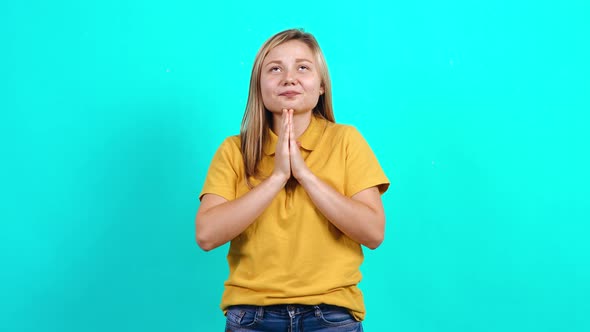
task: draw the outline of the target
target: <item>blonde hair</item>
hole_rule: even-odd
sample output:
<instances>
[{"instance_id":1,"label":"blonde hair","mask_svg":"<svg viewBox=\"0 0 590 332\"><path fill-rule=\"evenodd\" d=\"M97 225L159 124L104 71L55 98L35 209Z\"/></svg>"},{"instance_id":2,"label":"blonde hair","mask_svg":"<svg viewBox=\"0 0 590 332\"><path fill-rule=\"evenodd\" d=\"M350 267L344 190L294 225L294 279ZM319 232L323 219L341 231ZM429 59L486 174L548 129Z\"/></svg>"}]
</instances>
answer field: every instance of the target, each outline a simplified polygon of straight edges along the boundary
<instances>
[{"instance_id":1,"label":"blonde hair","mask_svg":"<svg viewBox=\"0 0 590 332\"><path fill-rule=\"evenodd\" d=\"M272 120L272 114L264 107L260 83L262 64L269 52L274 48L288 41L297 40L306 44L315 56L316 63L321 79L321 85L324 89L324 93L320 95L317 105L313 108L313 114L322 117L331 122L335 122L332 105L331 83L326 62L317 40L312 34L305 32L301 29L290 29L275 34L264 43L256 55L251 75L248 99L240 130L241 144L241 150L244 160L246 180L249 187L252 187L249 177L260 178L258 166L263 156L263 146L269 138L269 130Z\"/></svg>"}]
</instances>

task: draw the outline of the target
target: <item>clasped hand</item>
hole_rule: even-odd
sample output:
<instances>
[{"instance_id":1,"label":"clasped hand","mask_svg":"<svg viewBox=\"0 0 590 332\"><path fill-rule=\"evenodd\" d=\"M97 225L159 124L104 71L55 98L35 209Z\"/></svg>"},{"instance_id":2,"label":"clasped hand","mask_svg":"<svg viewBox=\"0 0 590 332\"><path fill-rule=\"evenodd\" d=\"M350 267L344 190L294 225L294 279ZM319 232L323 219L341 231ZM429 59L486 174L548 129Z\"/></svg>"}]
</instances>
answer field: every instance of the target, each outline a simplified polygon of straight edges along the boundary
<instances>
[{"instance_id":1,"label":"clasped hand","mask_svg":"<svg viewBox=\"0 0 590 332\"><path fill-rule=\"evenodd\" d=\"M300 152L300 143L296 141L293 123L293 109L283 109L281 120L281 125L279 129L277 145L275 151L275 168L273 172L276 175L280 176L285 182L292 176L299 181L310 172Z\"/></svg>"}]
</instances>

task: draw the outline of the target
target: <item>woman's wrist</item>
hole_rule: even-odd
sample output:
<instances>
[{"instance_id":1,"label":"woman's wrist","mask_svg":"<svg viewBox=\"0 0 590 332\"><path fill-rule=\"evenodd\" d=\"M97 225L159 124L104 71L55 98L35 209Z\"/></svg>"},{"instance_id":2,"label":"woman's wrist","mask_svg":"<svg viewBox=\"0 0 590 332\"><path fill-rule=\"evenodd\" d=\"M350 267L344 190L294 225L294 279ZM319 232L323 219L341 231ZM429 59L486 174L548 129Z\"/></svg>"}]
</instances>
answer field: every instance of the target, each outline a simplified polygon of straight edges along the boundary
<instances>
[{"instance_id":1,"label":"woman's wrist","mask_svg":"<svg viewBox=\"0 0 590 332\"><path fill-rule=\"evenodd\" d=\"M274 171L268 179L273 185L273 186L277 186L280 189L282 189L286 184L289 178L290 177L285 175L274 173Z\"/></svg>"},{"instance_id":2,"label":"woman's wrist","mask_svg":"<svg viewBox=\"0 0 590 332\"><path fill-rule=\"evenodd\" d=\"M295 177L298 182L304 189L310 185L315 181L317 180L317 177L310 170L308 171Z\"/></svg>"}]
</instances>

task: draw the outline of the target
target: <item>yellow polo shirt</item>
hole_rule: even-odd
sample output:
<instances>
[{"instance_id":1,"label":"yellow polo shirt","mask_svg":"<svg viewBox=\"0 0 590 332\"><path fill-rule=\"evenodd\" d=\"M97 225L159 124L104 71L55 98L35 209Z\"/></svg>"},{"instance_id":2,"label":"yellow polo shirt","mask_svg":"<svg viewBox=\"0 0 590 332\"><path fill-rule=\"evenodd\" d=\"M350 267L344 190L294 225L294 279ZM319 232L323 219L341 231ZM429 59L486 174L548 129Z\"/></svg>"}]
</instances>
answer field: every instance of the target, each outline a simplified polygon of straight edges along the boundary
<instances>
[{"instance_id":1,"label":"yellow polo shirt","mask_svg":"<svg viewBox=\"0 0 590 332\"><path fill-rule=\"evenodd\" d=\"M222 298L221 307L225 312L228 306L242 304L254 305L295 304L315 305L322 303L346 307L358 321L363 320L365 315L363 296L357 285L361 280L360 266L363 260L363 253L360 245L334 227L319 211L301 186L297 186L294 192L289 194L283 189L260 216L241 234L232 240L227 257L230 271ZM350 197L362 190L376 185L382 194L388 189L389 182L371 149L359 132L352 126L336 124L313 115L310 124L300 138L302 155L307 165L315 175L344 195ZM212 160L200 197L208 193L219 195L229 200L237 199L249 191L245 178L239 136L230 136L222 143ZM270 139L264 147L264 156L260 163L261 175L270 175L273 169L275 148L278 137L270 130ZM253 180L254 185L261 180Z\"/></svg>"}]
</instances>

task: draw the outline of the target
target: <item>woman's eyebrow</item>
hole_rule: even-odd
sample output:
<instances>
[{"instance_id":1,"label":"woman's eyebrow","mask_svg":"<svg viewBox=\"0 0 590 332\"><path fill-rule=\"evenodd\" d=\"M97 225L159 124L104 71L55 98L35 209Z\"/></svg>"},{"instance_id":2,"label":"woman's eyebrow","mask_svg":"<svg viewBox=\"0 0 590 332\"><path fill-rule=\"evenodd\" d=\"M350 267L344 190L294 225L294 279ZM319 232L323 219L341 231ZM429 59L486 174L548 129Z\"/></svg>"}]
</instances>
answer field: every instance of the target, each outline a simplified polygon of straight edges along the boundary
<instances>
[{"instance_id":1,"label":"woman's eyebrow","mask_svg":"<svg viewBox=\"0 0 590 332\"><path fill-rule=\"evenodd\" d=\"M271 64L282 64L284 63L280 60L272 60L265 64L265 66L267 66ZM310 60L305 58L298 58L294 60L297 63L301 62L305 62L314 63Z\"/></svg>"},{"instance_id":2,"label":"woman's eyebrow","mask_svg":"<svg viewBox=\"0 0 590 332\"><path fill-rule=\"evenodd\" d=\"M272 60L274 61L269 61L269 62L264 65L267 66L271 64L282 64L282 61L278 60Z\"/></svg>"}]
</instances>

